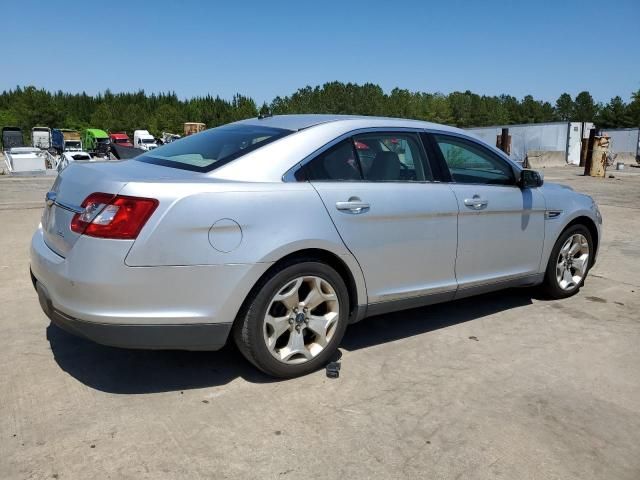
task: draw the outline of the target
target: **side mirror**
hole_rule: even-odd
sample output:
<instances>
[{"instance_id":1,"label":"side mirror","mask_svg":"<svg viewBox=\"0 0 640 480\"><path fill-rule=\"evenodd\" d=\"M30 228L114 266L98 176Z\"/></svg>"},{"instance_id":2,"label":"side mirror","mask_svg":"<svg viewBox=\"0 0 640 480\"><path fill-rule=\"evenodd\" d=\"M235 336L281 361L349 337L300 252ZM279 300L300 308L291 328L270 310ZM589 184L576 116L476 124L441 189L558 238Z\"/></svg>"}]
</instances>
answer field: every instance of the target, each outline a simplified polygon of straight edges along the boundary
<instances>
[{"instance_id":1,"label":"side mirror","mask_svg":"<svg viewBox=\"0 0 640 480\"><path fill-rule=\"evenodd\" d=\"M528 188L535 188L539 187L543 185L543 175L539 172L534 170L528 169L523 169L520 174L518 182L519 187L523 189Z\"/></svg>"}]
</instances>

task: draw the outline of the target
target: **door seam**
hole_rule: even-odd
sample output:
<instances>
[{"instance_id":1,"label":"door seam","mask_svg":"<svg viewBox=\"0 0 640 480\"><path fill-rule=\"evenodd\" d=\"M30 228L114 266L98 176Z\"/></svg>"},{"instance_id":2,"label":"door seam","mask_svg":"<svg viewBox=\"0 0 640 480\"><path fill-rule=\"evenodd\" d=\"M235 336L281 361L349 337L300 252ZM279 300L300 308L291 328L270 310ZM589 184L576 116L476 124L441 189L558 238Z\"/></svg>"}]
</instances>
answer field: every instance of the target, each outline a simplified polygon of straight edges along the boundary
<instances>
[{"instance_id":1,"label":"door seam","mask_svg":"<svg viewBox=\"0 0 640 480\"><path fill-rule=\"evenodd\" d=\"M358 259L348 246L333 219L324 200L312 182L307 182L310 184L318 197L326 212L338 235L347 251L351 254L358 266L363 280L366 298L365 306L369 306L368 291L365 276L361 265ZM356 304L360 304L357 298Z\"/></svg>"},{"instance_id":2,"label":"door seam","mask_svg":"<svg viewBox=\"0 0 640 480\"><path fill-rule=\"evenodd\" d=\"M455 191L452 187L450 183L446 183L448 187L453 194L456 201L457 208L456 223L456 251L454 265L454 277L456 284L456 288L454 294L457 294L459 288L458 272L457 274L458 261L459 248L460 240L459 242L460 231L459 233L460 228L459 224L460 220L460 202L458 196Z\"/></svg>"}]
</instances>

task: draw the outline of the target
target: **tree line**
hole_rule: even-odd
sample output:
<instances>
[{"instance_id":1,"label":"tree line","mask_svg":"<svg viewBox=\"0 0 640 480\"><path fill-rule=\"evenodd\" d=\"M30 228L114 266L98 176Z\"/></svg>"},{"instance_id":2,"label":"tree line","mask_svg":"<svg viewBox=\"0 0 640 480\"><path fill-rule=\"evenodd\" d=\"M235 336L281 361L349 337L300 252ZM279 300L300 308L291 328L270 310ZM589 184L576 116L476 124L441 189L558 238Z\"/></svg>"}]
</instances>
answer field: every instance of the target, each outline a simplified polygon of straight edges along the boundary
<instances>
[{"instance_id":1,"label":"tree line","mask_svg":"<svg viewBox=\"0 0 640 480\"><path fill-rule=\"evenodd\" d=\"M0 93L0 126L20 126L28 137L32 126L44 126L75 129L96 128L113 131L128 131L145 128L157 136L163 131L178 133L182 132L184 122L202 122L212 127L264 113L283 114L308 113L356 114L411 118L464 127L518 124L557 121L592 121L601 128L640 127L640 90L633 92L627 102L618 95L605 104L596 102L588 91L583 91L574 97L564 92L554 104L527 96L521 99L508 95L491 96L479 95L469 91L446 94L417 92L396 88L386 94L379 85L330 82L321 86L301 88L289 96L277 97L270 102L258 106L252 98L239 94L228 100L209 95L180 100L174 92L148 94L142 90L134 93L114 93L108 90L94 96L82 93L51 92L31 86L17 88Z\"/></svg>"}]
</instances>

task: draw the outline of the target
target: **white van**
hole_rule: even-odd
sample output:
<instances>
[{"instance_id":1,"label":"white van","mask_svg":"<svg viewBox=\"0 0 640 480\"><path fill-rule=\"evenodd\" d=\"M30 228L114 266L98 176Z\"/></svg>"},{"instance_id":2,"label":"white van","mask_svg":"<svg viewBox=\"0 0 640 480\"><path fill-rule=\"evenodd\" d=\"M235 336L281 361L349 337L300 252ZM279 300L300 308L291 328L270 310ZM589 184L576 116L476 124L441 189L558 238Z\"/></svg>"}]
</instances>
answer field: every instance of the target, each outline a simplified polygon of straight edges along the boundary
<instances>
[{"instance_id":1,"label":"white van","mask_svg":"<svg viewBox=\"0 0 640 480\"><path fill-rule=\"evenodd\" d=\"M135 130L133 138L134 140L134 147L139 148L145 150L150 150L156 148L157 146L155 139L147 130Z\"/></svg>"}]
</instances>

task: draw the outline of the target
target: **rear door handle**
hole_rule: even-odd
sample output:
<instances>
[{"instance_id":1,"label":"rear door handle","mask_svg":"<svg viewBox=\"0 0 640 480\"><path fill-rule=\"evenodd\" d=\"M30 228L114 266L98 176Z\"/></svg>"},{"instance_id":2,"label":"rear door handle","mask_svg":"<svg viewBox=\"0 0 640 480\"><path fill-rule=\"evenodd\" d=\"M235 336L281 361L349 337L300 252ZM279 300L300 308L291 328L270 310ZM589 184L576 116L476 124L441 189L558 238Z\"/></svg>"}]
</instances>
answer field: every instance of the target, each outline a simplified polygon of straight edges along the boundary
<instances>
[{"instance_id":1,"label":"rear door handle","mask_svg":"<svg viewBox=\"0 0 640 480\"><path fill-rule=\"evenodd\" d=\"M347 212L345 213L358 214L363 213L369 210L370 204L362 201L357 197L352 197L347 201L340 201L336 202L336 206L337 210Z\"/></svg>"},{"instance_id":2,"label":"rear door handle","mask_svg":"<svg viewBox=\"0 0 640 480\"><path fill-rule=\"evenodd\" d=\"M479 197L478 195L474 195L472 198L464 199L464 204L468 207L477 210L483 209L488 205L488 201Z\"/></svg>"}]
</instances>

